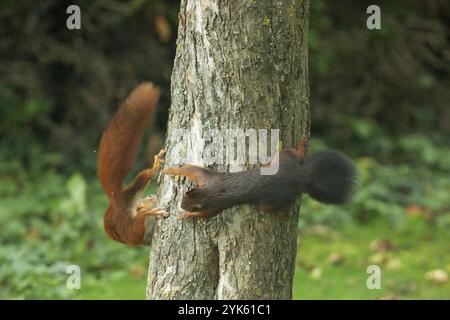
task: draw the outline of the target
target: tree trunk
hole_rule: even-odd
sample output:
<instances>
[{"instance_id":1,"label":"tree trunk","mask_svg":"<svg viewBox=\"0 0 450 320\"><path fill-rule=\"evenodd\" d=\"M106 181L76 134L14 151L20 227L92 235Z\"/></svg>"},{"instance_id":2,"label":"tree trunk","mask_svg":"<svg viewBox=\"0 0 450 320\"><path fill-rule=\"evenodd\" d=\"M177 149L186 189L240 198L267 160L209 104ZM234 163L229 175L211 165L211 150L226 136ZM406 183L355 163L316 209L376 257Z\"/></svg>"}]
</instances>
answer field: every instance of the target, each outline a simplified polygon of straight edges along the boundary
<instances>
[{"instance_id":1,"label":"tree trunk","mask_svg":"<svg viewBox=\"0 0 450 320\"><path fill-rule=\"evenodd\" d=\"M181 4L176 56L172 76L172 101L168 126L166 167L189 163L204 165L220 170L236 171L245 169L250 166L209 163L202 163L202 132L206 129L217 129L223 134L227 128L279 129L282 148L295 145L299 138L309 134L308 49L307 44L309 0L269 1L182 0ZM259 212L255 206L243 205L229 209L212 218L177 221L176 216L182 211L179 207L182 195L190 185L184 180L162 175L158 193L158 205L172 213L169 218L157 220L153 237L147 292L147 299L291 299L296 256L299 202L284 216ZM186 136L180 133L179 128L189 128L191 133L190 150L182 140Z\"/></svg>"}]
</instances>

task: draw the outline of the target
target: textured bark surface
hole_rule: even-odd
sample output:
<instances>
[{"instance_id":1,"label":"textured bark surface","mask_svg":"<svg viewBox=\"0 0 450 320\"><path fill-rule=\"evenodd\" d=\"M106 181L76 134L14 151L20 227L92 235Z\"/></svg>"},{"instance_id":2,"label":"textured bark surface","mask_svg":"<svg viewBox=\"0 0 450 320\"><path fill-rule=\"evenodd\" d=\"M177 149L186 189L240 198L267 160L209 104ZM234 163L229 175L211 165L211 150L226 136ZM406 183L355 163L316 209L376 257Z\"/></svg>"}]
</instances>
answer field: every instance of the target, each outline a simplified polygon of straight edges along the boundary
<instances>
[{"instance_id":1,"label":"textured bark surface","mask_svg":"<svg viewBox=\"0 0 450 320\"><path fill-rule=\"evenodd\" d=\"M254 1L183 0L181 4L176 56L172 77L172 101L168 126L166 167L186 163L186 149L177 128L190 128L194 133L189 163L208 165L201 162L201 143L202 129L218 129L222 132L228 128L280 129L280 138L283 147L295 145L299 138L309 133L309 107L307 43L309 0L273 1ZM179 221L174 218L181 212L179 206L182 195L190 185L184 180L162 175L158 192L159 206L167 209L172 214L169 218L157 220L152 245L147 292L147 299L291 299L296 252L299 204L284 216L259 212L254 206L244 205L227 210L213 218ZM247 167L213 164L213 169L236 171Z\"/></svg>"}]
</instances>

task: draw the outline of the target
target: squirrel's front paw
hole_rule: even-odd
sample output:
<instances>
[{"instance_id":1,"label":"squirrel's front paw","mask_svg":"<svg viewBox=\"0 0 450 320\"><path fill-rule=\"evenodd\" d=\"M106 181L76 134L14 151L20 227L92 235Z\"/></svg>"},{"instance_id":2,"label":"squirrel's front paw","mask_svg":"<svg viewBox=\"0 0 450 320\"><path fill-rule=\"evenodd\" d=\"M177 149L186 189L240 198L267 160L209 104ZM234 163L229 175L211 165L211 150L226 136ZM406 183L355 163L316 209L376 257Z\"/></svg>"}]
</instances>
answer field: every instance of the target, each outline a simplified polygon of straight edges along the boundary
<instances>
[{"instance_id":1,"label":"squirrel's front paw","mask_svg":"<svg viewBox=\"0 0 450 320\"><path fill-rule=\"evenodd\" d=\"M169 168L161 170L161 173L169 175L173 175L175 176L180 175L180 168L174 167L170 167L172 168Z\"/></svg>"},{"instance_id":2,"label":"squirrel's front paw","mask_svg":"<svg viewBox=\"0 0 450 320\"><path fill-rule=\"evenodd\" d=\"M163 209L143 207L137 210L137 215L149 216L165 218L169 216L169 213Z\"/></svg>"},{"instance_id":3,"label":"squirrel's front paw","mask_svg":"<svg viewBox=\"0 0 450 320\"><path fill-rule=\"evenodd\" d=\"M162 217L164 218L169 216L169 213L163 209L155 208L156 203L157 199L156 195L152 195L147 197L143 199L137 204L136 209L138 215Z\"/></svg>"},{"instance_id":4,"label":"squirrel's front paw","mask_svg":"<svg viewBox=\"0 0 450 320\"><path fill-rule=\"evenodd\" d=\"M182 220L190 218L195 216L195 214L193 212L185 211L184 212L177 216L176 219L177 220Z\"/></svg>"},{"instance_id":5,"label":"squirrel's front paw","mask_svg":"<svg viewBox=\"0 0 450 320\"><path fill-rule=\"evenodd\" d=\"M158 154L154 156L154 162L152 168L153 169L159 169L159 168L163 162L164 164L165 150L163 149L161 149Z\"/></svg>"},{"instance_id":6,"label":"squirrel's front paw","mask_svg":"<svg viewBox=\"0 0 450 320\"><path fill-rule=\"evenodd\" d=\"M139 202L137 205L137 210L144 208L152 208L155 206L157 199L156 195L150 195L152 196L147 196L147 197L139 201Z\"/></svg>"}]
</instances>

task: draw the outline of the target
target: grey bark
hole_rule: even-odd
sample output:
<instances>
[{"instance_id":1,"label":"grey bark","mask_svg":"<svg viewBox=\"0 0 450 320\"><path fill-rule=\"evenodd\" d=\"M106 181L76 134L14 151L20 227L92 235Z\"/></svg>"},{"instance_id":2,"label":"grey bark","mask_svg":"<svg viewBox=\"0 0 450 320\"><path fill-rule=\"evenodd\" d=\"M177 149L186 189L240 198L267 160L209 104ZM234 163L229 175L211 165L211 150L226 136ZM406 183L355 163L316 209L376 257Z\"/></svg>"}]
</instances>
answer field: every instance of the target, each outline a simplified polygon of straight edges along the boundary
<instances>
[{"instance_id":1,"label":"grey bark","mask_svg":"<svg viewBox=\"0 0 450 320\"><path fill-rule=\"evenodd\" d=\"M203 155L198 147L202 129L253 128L279 128L282 147L294 146L299 138L309 134L308 52L307 47L309 0L271 1L250 0L236 1L210 0L183 0L181 4L176 55L172 76L171 103L166 144L167 157L165 167L184 164L187 151L177 128L191 128L196 134L192 142L194 158L199 158ZM174 218L182 211L179 206L182 194L191 186L184 180L162 175L158 192L158 205L168 210L172 216L156 221L151 253L147 293L147 299L291 299L296 256L299 203L294 206L289 214L282 216L260 212L254 206L244 205L227 210L213 218L178 221ZM212 168L236 171L250 167L213 164Z\"/></svg>"}]
</instances>

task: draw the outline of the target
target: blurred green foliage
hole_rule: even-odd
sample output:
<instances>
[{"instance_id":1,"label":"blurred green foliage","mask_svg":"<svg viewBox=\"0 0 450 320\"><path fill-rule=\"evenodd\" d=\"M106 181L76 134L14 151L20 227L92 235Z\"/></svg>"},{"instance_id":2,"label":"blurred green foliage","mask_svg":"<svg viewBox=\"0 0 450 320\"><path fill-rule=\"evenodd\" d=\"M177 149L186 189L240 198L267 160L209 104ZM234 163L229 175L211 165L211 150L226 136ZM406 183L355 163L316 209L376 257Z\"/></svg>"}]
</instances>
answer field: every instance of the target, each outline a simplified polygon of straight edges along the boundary
<instances>
[{"instance_id":1,"label":"blurred green foliage","mask_svg":"<svg viewBox=\"0 0 450 320\"><path fill-rule=\"evenodd\" d=\"M169 102L169 81L174 55L179 1L144 0L78 1L82 11L82 31L69 31L65 28L66 8L72 1L32 1L18 0L2 4L0 10L0 182L0 298L144 298L148 248L129 248L108 239L103 231L102 216L106 203L95 176L96 150L101 130L120 100L140 81L151 80L162 86L164 92L157 126L163 133ZM382 11L382 30L369 32L365 27L367 1L348 1L314 0L311 4L310 31L310 74L313 150L328 147L338 148L352 156L359 167L359 185L354 201L346 206L323 206L304 196L301 212L302 243L296 274L295 298L348 297L349 290L355 290L354 298L378 298L392 294L398 297L450 297L449 288L424 282L423 273L432 267L450 271L446 232L450 226L450 154L448 140L450 129L450 44L450 4L445 1L377 1ZM369 261L367 244L376 237L389 237L401 247L397 257L403 264L402 274L393 274L387 291L373 293L356 286L354 278L365 278L364 269ZM80 265L82 274L82 290L66 290L66 267L71 264ZM359 262L356 267L348 260L338 267L324 264L326 256L335 252ZM317 266L324 270L321 280L311 274ZM319 225L331 231L324 235L313 234ZM343 234L335 240L332 236L336 230ZM412 282L420 289L405 288Z\"/></svg>"},{"instance_id":2,"label":"blurred green foliage","mask_svg":"<svg viewBox=\"0 0 450 320\"><path fill-rule=\"evenodd\" d=\"M439 133L450 134L450 109L447 104L450 99L450 47L449 37L450 17L450 3L446 1L380 1L376 3L381 9L381 30L368 31L365 25L367 16L364 11L373 2L367 1L323 1L311 1L310 30L309 35L312 126L313 133L324 136L335 144L346 145L349 140L359 139L359 135L370 135L377 141L380 130L388 136L421 132L432 140L449 143ZM360 153L366 150L358 148Z\"/></svg>"},{"instance_id":3,"label":"blurred green foliage","mask_svg":"<svg viewBox=\"0 0 450 320\"><path fill-rule=\"evenodd\" d=\"M78 173L63 175L56 169L61 160L58 154L39 152L40 148L30 144L30 163L24 164L20 159L11 157L7 152L1 153L0 182L0 227L2 231L0 238L0 298L70 298L75 292L66 289L65 282L67 278L66 267L72 263L80 265L83 274L89 270L87 280L97 277L102 270L112 269L125 270L147 260L147 251L143 249L127 249L110 241L102 231L101 213L106 205L106 200L103 196L97 183L91 177L89 186L84 177ZM126 261L134 261L130 266Z\"/></svg>"},{"instance_id":4,"label":"blurred green foliage","mask_svg":"<svg viewBox=\"0 0 450 320\"><path fill-rule=\"evenodd\" d=\"M125 1L81 0L77 2L81 9L81 30L67 30L66 25L66 8L74 2L67 0L62 1L56 0L30 1L19 0L0 5L0 20L2 24L0 32L0 133L3 148L25 161L30 159L28 148L30 144L38 145L42 150L60 153L63 161L59 169L66 170L78 166L93 173L95 159L91 153L97 146L100 133L111 113L136 84L144 80L151 80L165 89L159 110L161 122L160 127L164 127L164 120L167 116L170 74L175 47L178 1L155 1L141 0Z\"/></svg>"},{"instance_id":5,"label":"blurred green foliage","mask_svg":"<svg viewBox=\"0 0 450 320\"><path fill-rule=\"evenodd\" d=\"M148 248L130 248L109 240L103 231L102 214L107 204L96 179L84 177L78 173L64 175L55 171L51 163L38 165L41 158L37 158L34 165L38 167L39 171L27 171L18 163L12 162L0 168L1 181L0 186L0 244L0 298L144 298L146 267L148 261ZM307 234L300 244L312 247L300 250L300 257L313 260L316 250L331 253L329 245L320 240L309 239L308 232L320 226L328 226L329 230L345 230L347 236L357 238L371 230L370 239L366 237L364 243L377 237L385 236L395 241L401 236L406 245L406 233L409 247L408 254L424 257L423 233L435 235L428 243L436 252L435 256L426 257L429 268L436 267L445 268L450 262L447 247L442 237L450 227L450 183L448 171L440 168L441 158L426 161L420 157L414 163L384 164L369 156L356 159L359 171L359 186L354 200L347 206L325 206L304 195L302 203L300 229ZM82 272L82 290L69 290L65 287L67 276L66 269L69 264L80 265ZM444 154L449 159L449 149L442 150L426 144L433 154ZM309 277L310 267L306 268L300 263L297 272L304 277ZM352 266L347 271L346 277L351 277L350 271L360 268L358 279L365 277L364 268ZM423 273L427 271L422 265L413 276L424 282ZM366 244L350 249L367 255ZM332 247L344 254L347 244L343 243ZM416 148L401 152L404 157L414 156ZM324 141L312 141L314 148L325 148ZM320 297L318 292L310 295L302 294L296 297L307 298ZM414 264L404 264L408 274L414 273L410 268L415 268ZM379 297L379 293L361 297ZM398 141L415 141L406 137ZM375 227L382 221L383 229ZM442 291L441 286L436 286L437 293ZM416 297L413 291L409 297ZM305 283L316 282L310 279ZM122 293L128 286L130 290ZM308 254L304 255L303 250L307 250ZM416 246L422 250L416 252ZM436 295L442 298L442 293Z\"/></svg>"},{"instance_id":6,"label":"blurred green foliage","mask_svg":"<svg viewBox=\"0 0 450 320\"><path fill-rule=\"evenodd\" d=\"M294 299L448 299L450 295L450 287L448 283L438 283L427 278L426 273L438 269L450 274L450 266L447 251L450 235L447 228L436 228L424 219L413 217L408 217L406 223L400 228L395 228L381 221L375 221L369 225L345 226L337 230L320 225L305 230L300 236L295 275L293 295ZM381 269L381 289L368 290L366 282L369 275L366 268L371 265L378 265ZM375 249L374 244L381 241L388 241L393 246L389 250Z\"/></svg>"},{"instance_id":7,"label":"blurred green foliage","mask_svg":"<svg viewBox=\"0 0 450 320\"><path fill-rule=\"evenodd\" d=\"M450 228L450 181L449 177L450 169L450 149L442 147L433 146L428 140L420 136L404 136L397 139L392 139L394 153L390 157L394 160L398 151L403 159L410 159L399 163L382 163L371 157L361 157L356 160L359 173L358 180L359 184L353 200L349 205L341 206L324 206L304 196L302 204L301 225L324 224L336 227L354 223L368 223L381 218L387 221L394 227L399 227L406 224L408 216L414 210L414 214L421 215L431 223L444 229ZM323 142L313 140L311 145L319 146L319 149L325 147ZM422 150L427 150L426 155L422 155Z\"/></svg>"},{"instance_id":8,"label":"blurred green foliage","mask_svg":"<svg viewBox=\"0 0 450 320\"><path fill-rule=\"evenodd\" d=\"M52 0L34 1L10 1L1 6L0 53L0 131L3 146L16 157L29 161L29 144L35 144L45 151L58 152L62 156L61 171L76 166L93 174L94 153L101 130L121 99L140 81L152 80L162 87L164 92L157 126L164 133L170 94L170 73L174 57L179 1L143 0L123 1L81 0L76 3L82 8L82 29L75 32L65 28L66 8L73 2ZM382 133L385 139L379 143L389 144L390 137L397 134L423 133L435 143L448 143L444 136L450 134L450 89L450 50L449 39L450 3L446 1L378 1L382 11L382 30L369 31L365 26L366 9L370 1L311 1L309 40L312 135L321 137L335 146L347 146L349 141L362 142L354 150L359 155L367 152L379 156L384 156L364 147L369 136L377 144Z\"/></svg>"},{"instance_id":9,"label":"blurred green foliage","mask_svg":"<svg viewBox=\"0 0 450 320\"><path fill-rule=\"evenodd\" d=\"M102 213L107 204L98 184L91 180L89 186L83 176L76 172L67 177L60 174L47 165L41 165L40 171L32 172L26 171L19 164L12 164L0 169L1 182L0 187L0 227L3 231L0 235L0 298L15 298L42 299L69 298L75 294L77 290L68 290L65 285L67 277L66 270L68 265L75 264L81 266L83 283L94 280L106 270L131 270L142 267L148 259L148 250L144 248L137 249L127 248L108 239L102 228Z\"/></svg>"}]
</instances>

